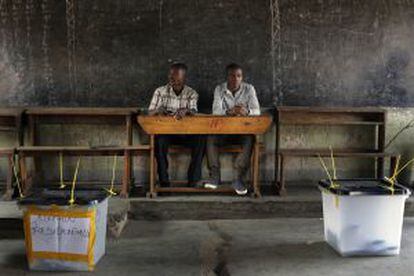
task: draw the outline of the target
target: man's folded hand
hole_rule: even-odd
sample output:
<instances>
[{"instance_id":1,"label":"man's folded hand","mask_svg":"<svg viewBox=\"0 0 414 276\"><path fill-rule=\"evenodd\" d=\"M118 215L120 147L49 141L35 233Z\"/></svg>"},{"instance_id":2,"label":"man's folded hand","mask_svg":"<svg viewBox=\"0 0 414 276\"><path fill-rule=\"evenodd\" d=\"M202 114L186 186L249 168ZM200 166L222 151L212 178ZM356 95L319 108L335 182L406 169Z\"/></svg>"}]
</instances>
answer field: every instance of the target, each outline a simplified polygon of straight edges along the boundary
<instances>
[{"instance_id":1,"label":"man's folded hand","mask_svg":"<svg viewBox=\"0 0 414 276\"><path fill-rule=\"evenodd\" d=\"M175 112L174 117L175 119L179 120L186 116L187 115L192 114L192 112L187 108L180 108Z\"/></svg>"},{"instance_id":2,"label":"man's folded hand","mask_svg":"<svg viewBox=\"0 0 414 276\"><path fill-rule=\"evenodd\" d=\"M160 116L164 115L168 115L171 113L164 107L159 107L156 111L156 115L162 115Z\"/></svg>"},{"instance_id":3,"label":"man's folded hand","mask_svg":"<svg viewBox=\"0 0 414 276\"><path fill-rule=\"evenodd\" d=\"M227 109L226 115L231 116L247 116L248 114L249 113L247 108L243 105L237 105L232 108L228 110Z\"/></svg>"}]
</instances>

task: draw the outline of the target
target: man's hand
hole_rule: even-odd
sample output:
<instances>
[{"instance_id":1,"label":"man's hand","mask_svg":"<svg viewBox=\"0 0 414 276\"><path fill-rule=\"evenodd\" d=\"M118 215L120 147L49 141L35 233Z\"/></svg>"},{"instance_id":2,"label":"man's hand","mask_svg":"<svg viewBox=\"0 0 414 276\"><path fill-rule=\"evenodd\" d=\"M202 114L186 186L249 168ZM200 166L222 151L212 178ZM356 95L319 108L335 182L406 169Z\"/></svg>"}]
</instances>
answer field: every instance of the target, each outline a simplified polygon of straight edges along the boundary
<instances>
[{"instance_id":1,"label":"man's hand","mask_svg":"<svg viewBox=\"0 0 414 276\"><path fill-rule=\"evenodd\" d=\"M189 115L193 113L187 108L180 108L175 112L174 117L175 119L179 120L183 118L187 115Z\"/></svg>"},{"instance_id":2,"label":"man's hand","mask_svg":"<svg viewBox=\"0 0 414 276\"><path fill-rule=\"evenodd\" d=\"M226 114L229 116L247 116L248 114L248 109L243 105L237 105L227 111Z\"/></svg>"},{"instance_id":3,"label":"man's hand","mask_svg":"<svg viewBox=\"0 0 414 276\"><path fill-rule=\"evenodd\" d=\"M170 112L164 107L162 106L157 109L153 110L151 110L149 111L149 115L153 116L156 115L162 116L163 115L169 115Z\"/></svg>"}]
</instances>

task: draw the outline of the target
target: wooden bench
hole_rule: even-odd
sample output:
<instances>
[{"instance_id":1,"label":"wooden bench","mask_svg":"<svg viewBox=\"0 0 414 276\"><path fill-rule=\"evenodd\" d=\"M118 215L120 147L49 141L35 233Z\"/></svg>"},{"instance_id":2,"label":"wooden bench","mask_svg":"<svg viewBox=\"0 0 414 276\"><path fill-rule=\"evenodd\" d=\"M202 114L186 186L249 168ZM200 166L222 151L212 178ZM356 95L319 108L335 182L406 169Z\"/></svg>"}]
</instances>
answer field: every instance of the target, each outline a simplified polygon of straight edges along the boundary
<instances>
[{"instance_id":1,"label":"wooden bench","mask_svg":"<svg viewBox=\"0 0 414 276\"><path fill-rule=\"evenodd\" d=\"M28 157L39 157L47 155L57 155L61 154L65 156L112 156L116 155L121 156L129 156L144 152L148 152L150 148L145 145L140 145L138 146L118 146L114 147L110 146L93 147L71 146L65 146L61 147L57 146L31 146L19 147L15 150L19 157L21 176L23 189L26 193L29 191L32 184L28 182L28 177L25 160ZM124 174L122 184L122 190L126 189L124 186L127 181L126 177L128 177L127 171L130 169L127 162L124 163ZM124 193L120 196L127 197L128 193Z\"/></svg>"},{"instance_id":2,"label":"wooden bench","mask_svg":"<svg viewBox=\"0 0 414 276\"><path fill-rule=\"evenodd\" d=\"M178 187L176 186L171 188L167 187L159 187L159 189L164 192L188 192L201 193L206 192L229 193L234 193L234 189L229 186L222 185L222 186L214 190L207 189L203 188L189 187ZM219 148L219 153L232 153L230 154L239 153L242 151L242 147L239 145L227 145ZM169 148L169 153L173 154L186 153L192 152L190 148L181 146L174 145ZM253 178L254 162L254 158L252 153L250 169L251 175L251 185L253 188L253 183L254 179ZM171 183L174 184L187 184L187 181L177 180L172 180ZM264 146L261 142L259 145L259 154L264 150ZM156 161L155 166L156 168Z\"/></svg>"},{"instance_id":3,"label":"wooden bench","mask_svg":"<svg viewBox=\"0 0 414 276\"><path fill-rule=\"evenodd\" d=\"M284 171L286 158L291 158L318 157L318 153L322 156L330 156L330 151L328 147L324 148L284 149L280 145L282 135L281 126L286 125L319 126L323 125L342 126L370 126L374 128L374 133L375 139L371 144L371 148L362 148L358 149L348 148L333 149L334 157L347 158L371 158L376 160L376 176L381 178L384 174L384 158L390 157L391 161L391 167L395 166L395 161L398 155L386 153L384 152L385 136L386 112L384 109L376 108L337 108L315 107L277 107L275 112L276 134L275 161L275 177L277 192L281 195L286 194Z\"/></svg>"},{"instance_id":4,"label":"wooden bench","mask_svg":"<svg viewBox=\"0 0 414 276\"><path fill-rule=\"evenodd\" d=\"M39 144L38 140L37 131L38 125L45 122L49 124L119 124L125 124L125 140L122 146L132 146L133 136L133 131L132 118L138 114L138 109L129 107L124 108L102 107L64 107L48 108L40 107L38 108L27 108L26 113L28 118L29 138L29 144L32 146L36 146ZM125 163L125 169L121 194L125 197L127 196L129 188L129 184L132 176L131 161L129 154L124 155ZM42 173L42 170L36 156L35 163L36 171Z\"/></svg>"},{"instance_id":5,"label":"wooden bench","mask_svg":"<svg viewBox=\"0 0 414 276\"><path fill-rule=\"evenodd\" d=\"M11 200L13 193L12 183L14 178L12 165L13 163L13 159L14 147L23 145L23 127L22 120L24 108L0 108L0 131L5 132L13 132L15 136L14 142L13 146L0 149L0 157L5 157L8 161L7 175L5 189L4 193L2 197L3 200Z\"/></svg>"},{"instance_id":6,"label":"wooden bench","mask_svg":"<svg viewBox=\"0 0 414 276\"><path fill-rule=\"evenodd\" d=\"M279 160L280 164L279 169L279 180L280 184L279 193L281 195L286 195L285 179L284 174L285 164L286 160L290 157L292 158L296 157L309 158L330 157L331 155L330 151L322 150L285 150L281 150L279 154ZM376 160L386 158L390 158L390 176L394 171L397 160L401 155L389 153L369 152L355 152L347 151L335 150L333 154L334 158L363 158L372 159ZM377 170L376 175L373 177L379 178L384 178L384 173Z\"/></svg>"}]
</instances>

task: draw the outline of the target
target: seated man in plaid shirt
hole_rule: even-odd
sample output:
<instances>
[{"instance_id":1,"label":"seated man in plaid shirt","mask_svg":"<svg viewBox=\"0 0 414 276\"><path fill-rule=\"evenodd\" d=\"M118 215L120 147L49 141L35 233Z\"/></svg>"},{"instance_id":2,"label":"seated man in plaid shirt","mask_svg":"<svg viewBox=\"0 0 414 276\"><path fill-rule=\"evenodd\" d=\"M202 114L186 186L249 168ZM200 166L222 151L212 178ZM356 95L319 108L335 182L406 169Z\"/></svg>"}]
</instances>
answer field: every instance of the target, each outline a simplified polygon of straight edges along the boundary
<instances>
[{"instance_id":1,"label":"seated man in plaid shirt","mask_svg":"<svg viewBox=\"0 0 414 276\"><path fill-rule=\"evenodd\" d=\"M169 83L156 89L152 98L149 108L149 115L156 115L173 116L179 120L186 116L194 115L197 111L197 106L198 96L197 92L185 84L187 70L187 66L182 63L176 63L171 65L169 73ZM170 187L168 171L168 158L167 160L168 149L171 144L183 144L191 148L191 162L187 172L189 186L195 186L197 182L201 179L201 169L205 146L205 138L200 135L158 135L155 140L155 155L157 160L159 181L161 187Z\"/></svg>"}]
</instances>

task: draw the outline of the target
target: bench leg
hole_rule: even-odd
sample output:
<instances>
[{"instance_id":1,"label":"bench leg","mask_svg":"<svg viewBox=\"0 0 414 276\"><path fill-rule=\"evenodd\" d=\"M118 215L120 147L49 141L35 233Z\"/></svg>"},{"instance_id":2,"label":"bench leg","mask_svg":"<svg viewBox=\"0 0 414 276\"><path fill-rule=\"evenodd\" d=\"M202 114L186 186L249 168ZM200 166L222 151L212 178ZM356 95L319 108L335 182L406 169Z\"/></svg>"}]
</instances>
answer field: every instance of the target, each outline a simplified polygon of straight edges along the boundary
<instances>
[{"instance_id":1,"label":"bench leg","mask_svg":"<svg viewBox=\"0 0 414 276\"><path fill-rule=\"evenodd\" d=\"M131 164L132 160L131 159L131 155L129 151L125 151L124 156L124 176L123 180L121 193L121 197L127 198L129 193L129 186L131 181L132 173ZM132 119L131 115L127 115L129 116L126 116L126 137L127 135L126 144L127 146L131 146L133 137L132 136Z\"/></svg>"},{"instance_id":2,"label":"bench leg","mask_svg":"<svg viewBox=\"0 0 414 276\"><path fill-rule=\"evenodd\" d=\"M20 171L22 190L24 195L26 195L30 189L31 187L31 183L29 183L28 178L26 164L25 156L24 156L20 154L18 155Z\"/></svg>"},{"instance_id":3,"label":"bench leg","mask_svg":"<svg viewBox=\"0 0 414 276\"><path fill-rule=\"evenodd\" d=\"M129 151L126 150L124 153L124 170L122 182L122 186L121 190L120 195L122 198L128 198L129 190L129 183L131 178L130 155Z\"/></svg>"},{"instance_id":4,"label":"bench leg","mask_svg":"<svg viewBox=\"0 0 414 276\"><path fill-rule=\"evenodd\" d=\"M13 193L13 189L12 185L14 173L13 170L13 159L12 161L13 155L9 155L7 156L8 162L8 167L6 184L6 188L5 192L2 197L3 200L8 201L12 200Z\"/></svg>"},{"instance_id":5,"label":"bench leg","mask_svg":"<svg viewBox=\"0 0 414 276\"><path fill-rule=\"evenodd\" d=\"M376 177L380 179L384 177L384 158L378 158L377 161L377 173Z\"/></svg>"},{"instance_id":6,"label":"bench leg","mask_svg":"<svg viewBox=\"0 0 414 276\"><path fill-rule=\"evenodd\" d=\"M279 155L280 169L279 175L280 179L278 187L278 192L279 196L284 196L288 193L286 193L285 184L284 170L285 166L285 159L283 155L281 155L280 157Z\"/></svg>"},{"instance_id":7,"label":"bench leg","mask_svg":"<svg viewBox=\"0 0 414 276\"><path fill-rule=\"evenodd\" d=\"M253 158L254 158L253 171L253 178L254 192L254 196L257 197L261 197L260 185L259 180L259 164L260 152L259 137L260 136L256 135L255 140Z\"/></svg>"}]
</instances>

